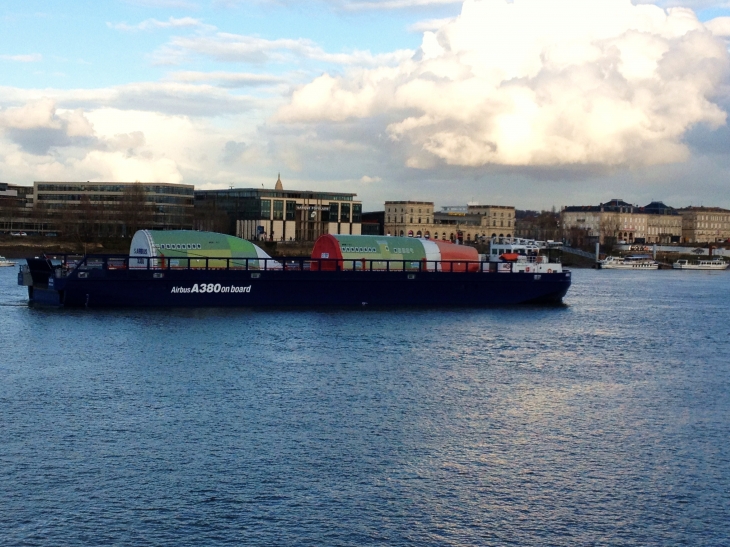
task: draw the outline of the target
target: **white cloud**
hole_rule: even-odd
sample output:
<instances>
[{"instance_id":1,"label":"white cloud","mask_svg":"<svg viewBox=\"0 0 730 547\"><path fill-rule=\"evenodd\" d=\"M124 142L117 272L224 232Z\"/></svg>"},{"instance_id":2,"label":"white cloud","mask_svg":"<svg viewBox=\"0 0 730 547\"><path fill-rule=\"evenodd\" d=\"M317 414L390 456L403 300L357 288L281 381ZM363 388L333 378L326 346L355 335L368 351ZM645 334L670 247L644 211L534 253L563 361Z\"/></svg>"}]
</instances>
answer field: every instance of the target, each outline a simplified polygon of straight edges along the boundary
<instances>
[{"instance_id":1,"label":"white cloud","mask_svg":"<svg viewBox=\"0 0 730 547\"><path fill-rule=\"evenodd\" d=\"M376 176L372 177L366 175L362 177L361 176L360 182L364 184L368 184L377 183L382 181L381 177Z\"/></svg>"},{"instance_id":2,"label":"white cloud","mask_svg":"<svg viewBox=\"0 0 730 547\"><path fill-rule=\"evenodd\" d=\"M182 176L173 160L166 158L160 158L152 159L146 158L130 157L121 152L107 152L94 150L87 154L80 161L72 160L68 167L78 173L89 173L94 180L115 181L132 181L182 183Z\"/></svg>"},{"instance_id":3,"label":"white cloud","mask_svg":"<svg viewBox=\"0 0 730 547\"><path fill-rule=\"evenodd\" d=\"M129 25L125 23L107 23L108 27L123 31L142 31L162 29L196 28L207 29L214 29L215 27L203 23L197 19L189 17L185 17L179 18L171 17L166 21L162 21L155 19L148 19L135 25Z\"/></svg>"},{"instance_id":4,"label":"white cloud","mask_svg":"<svg viewBox=\"0 0 730 547\"><path fill-rule=\"evenodd\" d=\"M0 59L9 61L29 63L34 62L39 62L43 60L42 54L33 53L35 54L8 55L0 55Z\"/></svg>"},{"instance_id":5,"label":"white cloud","mask_svg":"<svg viewBox=\"0 0 730 547\"><path fill-rule=\"evenodd\" d=\"M708 21L704 24L714 35L725 38L730 38L730 17L718 17Z\"/></svg>"},{"instance_id":6,"label":"white cloud","mask_svg":"<svg viewBox=\"0 0 730 547\"><path fill-rule=\"evenodd\" d=\"M0 87L0 106L4 104L10 106L49 99L69 109L79 108L90 109L104 107L111 107L123 110L136 110L166 113L174 115L209 116L234 115L260 108L265 101L246 96L236 95L221 86L199 85L183 82L137 82L108 88L90 89L24 89Z\"/></svg>"},{"instance_id":7,"label":"white cloud","mask_svg":"<svg viewBox=\"0 0 730 547\"><path fill-rule=\"evenodd\" d=\"M455 18L449 17L450 18L434 19L426 20L417 22L411 25L408 29L410 32L414 32L418 33L428 31L436 31L447 24L453 21Z\"/></svg>"},{"instance_id":8,"label":"white cloud","mask_svg":"<svg viewBox=\"0 0 730 547\"><path fill-rule=\"evenodd\" d=\"M321 2L332 5L336 10L351 11L362 11L418 9L427 8L433 6L438 7L448 5L460 4L463 0L320 0ZM214 6L222 8L234 8L248 4L271 4L275 5L288 4L295 4L294 0L213 0Z\"/></svg>"},{"instance_id":9,"label":"white cloud","mask_svg":"<svg viewBox=\"0 0 730 547\"><path fill-rule=\"evenodd\" d=\"M661 0L657 1L653 0L633 0L633 3L638 4L653 4L667 8L676 7L681 7L690 8L696 10L710 8L730 8L730 2L713 0Z\"/></svg>"},{"instance_id":10,"label":"white cloud","mask_svg":"<svg viewBox=\"0 0 730 547\"><path fill-rule=\"evenodd\" d=\"M220 71L207 72L191 71L178 71L168 74L167 79L180 82L189 83L210 82L215 83L221 87L230 88L238 88L281 84L288 81L281 77L265 74L228 72Z\"/></svg>"},{"instance_id":11,"label":"white cloud","mask_svg":"<svg viewBox=\"0 0 730 547\"><path fill-rule=\"evenodd\" d=\"M125 3L147 7L156 8L166 8L195 9L199 7L196 2L184 0L123 0Z\"/></svg>"},{"instance_id":12,"label":"white cloud","mask_svg":"<svg viewBox=\"0 0 730 547\"><path fill-rule=\"evenodd\" d=\"M178 165L184 165L194 139L191 121L181 117L168 117L155 114L104 110L87 111L59 109L53 99L43 98L20 106L0 110L0 163L4 177L13 180L137 180L179 182L183 179ZM202 141L205 133L197 129L198 139ZM178 157L171 157L169 147L173 147Z\"/></svg>"},{"instance_id":13,"label":"white cloud","mask_svg":"<svg viewBox=\"0 0 730 547\"><path fill-rule=\"evenodd\" d=\"M729 60L725 44L706 30L691 10L680 8L666 10L650 5L633 6L629 0L513 0L465 0L461 15L433 32L425 32L419 53L395 67L353 71L342 78L325 74L295 91L289 104L280 109L275 120L292 123L336 123L348 120L380 120L390 139L407 147L407 166L425 168L441 163L471 167L492 164L523 166L580 165L640 165L682 161L689 153L681 138L697 123L717 127L725 123L726 113L712 101L727 75Z\"/></svg>"},{"instance_id":14,"label":"white cloud","mask_svg":"<svg viewBox=\"0 0 730 547\"><path fill-rule=\"evenodd\" d=\"M214 34L207 34L185 37L175 37L164 47L156 53L157 62L161 64L175 64L189 60L190 54L205 56L221 62L241 62L257 64L272 62L290 62L302 58L342 65L355 66L378 66L384 64L395 64L411 56L414 52L407 50L400 50L385 54L374 55L368 51L357 50L346 53L328 53L309 39L283 39L269 40L254 36L218 32Z\"/></svg>"},{"instance_id":15,"label":"white cloud","mask_svg":"<svg viewBox=\"0 0 730 547\"><path fill-rule=\"evenodd\" d=\"M32 101L23 106L0 110L0 128L7 137L27 152L40 155L47 154L50 149L56 147L65 147L77 145L87 145L94 142L93 128L81 110L65 111L57 110L55 101L51 99L41 99L36 101Z\"/></svg>"},{"instance_id":16,"label":"white cloud","mask_svg":"<svg viewBox=\"0 0 730 547\"><path fill-rule=\"evenodd\" d=\"M345 7L352 10L376 10L383 9L390 10L395 9L414 8L427 6L451 4L456 4L461 3L461 0L373 0L371 1L354 1L345 2Z\"/></svg>"}]
</instances>

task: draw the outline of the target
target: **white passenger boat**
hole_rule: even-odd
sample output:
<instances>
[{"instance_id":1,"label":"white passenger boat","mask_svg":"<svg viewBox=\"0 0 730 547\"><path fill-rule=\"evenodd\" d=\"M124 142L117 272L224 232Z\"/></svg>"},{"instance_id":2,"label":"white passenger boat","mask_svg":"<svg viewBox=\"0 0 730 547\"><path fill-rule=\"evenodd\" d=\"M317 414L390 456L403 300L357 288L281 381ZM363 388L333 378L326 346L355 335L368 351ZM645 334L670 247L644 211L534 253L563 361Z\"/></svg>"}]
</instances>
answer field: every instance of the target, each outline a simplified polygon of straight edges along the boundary
<instances>
[{"instance_id":1,"label":"white passenger boat","mask_svg":"<svg viewBox=\"0 0 730 547\"><path fill-rule=\"evenodd\" d=\"M728 268L730 264L719 258L716 258L712 260L701 260L693 262L689 262L688 260L677 260L673 265L673 269L694 270L724 270Z\"/></svg>"},{"instance_id":2,"label":"white passenger boat","mask_svg":"<svg viewBox=\"0 0 730 547\"><path fill-rule=\"evenodd\" d=\"M9 260L2 256L0 256L0 267L7 267L14 266L17 264L14 262Z\"/></svg>"},{"instance_id":3,"label":"white passenger boat","mask_svg":"<svg viewBox=\"0 0 730 547\"><path fill-rule=\"evenodd\" d=\"M635 256L617 257L609 256L598 262L601 269L627 269L650 270L655 270L659 268L659 263L654 260L650 257L646 255L633 255Z\"/></svg>"},{"instance_id":4,"label":"white passenger boat","mask_svg":"<svg viewBox=\"0 0 730 547\"><path fill-rule=\"evenodd\" d=\"M492 237L490 244L490 252L488 261L497 265L497 271L504 272L541 274L546 273L560 273L564 271L561 263L562 243L551 241L539 241L530 239L511 237Z\"/></svg>"}]
</instances>

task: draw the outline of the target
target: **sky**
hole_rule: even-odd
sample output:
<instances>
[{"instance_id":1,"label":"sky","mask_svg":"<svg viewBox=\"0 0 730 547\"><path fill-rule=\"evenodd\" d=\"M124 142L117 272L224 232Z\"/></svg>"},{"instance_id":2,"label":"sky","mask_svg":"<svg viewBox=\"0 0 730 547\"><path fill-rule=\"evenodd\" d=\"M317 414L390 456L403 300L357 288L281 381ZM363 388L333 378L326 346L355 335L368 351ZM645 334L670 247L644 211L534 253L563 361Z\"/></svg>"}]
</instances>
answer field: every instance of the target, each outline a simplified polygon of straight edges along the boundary
<instances>
[{"instance_id":1,"label":"sky","mask_svg":"<svg viewBox=\"0 0 730 547\"><path fill-rule=\"evenodd\" d=\"M29 185L36 181L161 181L194 184L197 189L274 186L279 173L285 189L356 192L366 211L382 210L384 200L428 200L442 206L482 203L538 210L592 204L619 198L641 206L658 199L676 208L694 205L730 207L730 53L730 2L699 0L649 2L640 0L243 0L28 0L0 3L0 182Z\"/></svg>"}]
</instances>

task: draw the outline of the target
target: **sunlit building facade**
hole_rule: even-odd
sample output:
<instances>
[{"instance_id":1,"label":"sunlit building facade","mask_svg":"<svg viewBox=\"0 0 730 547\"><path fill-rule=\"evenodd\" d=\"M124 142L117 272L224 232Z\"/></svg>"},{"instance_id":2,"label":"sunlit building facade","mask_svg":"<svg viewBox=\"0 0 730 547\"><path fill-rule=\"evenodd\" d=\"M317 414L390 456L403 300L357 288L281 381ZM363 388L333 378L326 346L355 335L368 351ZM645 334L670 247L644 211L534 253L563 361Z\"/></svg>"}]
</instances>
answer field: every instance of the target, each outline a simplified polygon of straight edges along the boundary
<instances>
[{"instance_id":1,"label":"sunlit building facade","mask_svg":"<svg viewBox=\"0 0 730 547\"><path fill-rule=\"evenodd\" d=\"M274 189L256 188L233 188L226 190L199 190L195 192L196 218L200 218L198 229L208 229L205 223L206 214L198 215L197 210L223 212L228 218L228 233L245 239L279 241L314 241L322 234L338 234L361 235L362 205L354 193L320 192L296 190L284 190L279 176Z\"/></svg>"}]
</instances>

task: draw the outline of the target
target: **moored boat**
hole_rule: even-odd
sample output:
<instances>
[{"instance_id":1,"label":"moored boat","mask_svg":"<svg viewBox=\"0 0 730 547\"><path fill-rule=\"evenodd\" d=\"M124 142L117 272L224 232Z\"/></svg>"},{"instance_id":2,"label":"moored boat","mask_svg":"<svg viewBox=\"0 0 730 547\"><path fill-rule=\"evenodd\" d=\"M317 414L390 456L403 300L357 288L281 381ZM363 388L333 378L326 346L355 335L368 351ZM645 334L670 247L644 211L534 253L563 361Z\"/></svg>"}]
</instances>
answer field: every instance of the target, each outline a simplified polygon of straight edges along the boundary
<instances>
[{"instance_id":1,"label":"moored boat","mask_svg":"<svg viewBox=\"0 0 730 547\"><path fill-rule=\"evenodd\" d=\"M0 256L0 267L6 267L15 266L16 262L11 261L7 259L3 256Z\"/></svg>"},{"instance_id":2,"label":"moored boat","mask_svg":"<svg viewBox=\"0 0 730 547\"><path fill-rule=\"evenodd\" d=\"M700 260L693 262L684 259L673 262L673 269L690 270L724 270L728 268L730 264L722 259L716 258L712 260Z\"/></svg>"},{"instance_id":3,"label":"moored boat","mask_svg":"<svg viewBox=\"0 0 730 547\"><path fill-rule=\"evenodd\" d=\"M29 302L61 306L114 307L262 307L459 306L482 306L560 302L570 286L572 275L557 262L537 253L528 260L484 259L471 247L422 239L380 236L324 235L316 242L311 257L271 257L253 243L222 234L180 231L157 232L143 230L134 235L129 255L45 256L27 259L27 265L20 268L18 283L28 287Z\"/></svg>"},{"instance_id":4,"label":"moored boat","mask_svg":"<svg viewBox=\"0 0 730 547\"><path fill-rule=\"evenodd\" d=\"M659 263L646 255L632 255L634 256L618 257L609 256L602 260L598 261L599 269L616 269L649 270L655 270L659 269Z\"/></svg>"}]
</instances>

